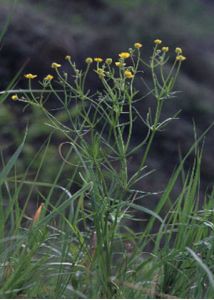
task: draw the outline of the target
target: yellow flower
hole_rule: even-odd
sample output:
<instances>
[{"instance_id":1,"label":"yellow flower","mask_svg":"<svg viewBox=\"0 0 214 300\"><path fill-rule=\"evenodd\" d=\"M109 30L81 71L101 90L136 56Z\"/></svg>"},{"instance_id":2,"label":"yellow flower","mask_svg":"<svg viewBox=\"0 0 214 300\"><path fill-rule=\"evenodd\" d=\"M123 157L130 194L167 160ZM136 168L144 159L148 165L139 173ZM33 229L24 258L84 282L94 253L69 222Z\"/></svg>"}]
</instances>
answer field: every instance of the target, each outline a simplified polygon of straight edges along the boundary
<instances>
[{"instance_id":1,"label":"yellow flower","mask_svg":"<svg viewBox=\"0 0 214 300\"><path fill-rule=\"evenodd\" d=\"M138 42L137 41L134 45L134 47L137 49L139 49L144 46L140 43Z\"/></svg>"},{"instance_id":2,"label":"yellow flower","mask_svg":"<svg viewBox=\"0 0 214 300\"><path fill-rule=\"evenodd\" d=\"M108 65L112 64L112 58L107 58L105 61L106 64Z\"/></svg>"},{"instance_id":3,"label":"yellow flower","mask_svg":"<svg viewBox=\"0 0 214 300\"><path fill-rule=\"evenodd\" d=\"M180 47L176 47L175 52L179 55L180 53L181 55L183 51L182 50Z\"/></svg>"},{"instance_id":4,"label":"yellow flower","mask_svg":"<svg viewBox=\"0 0 214 300\"><path fill-rule=\"evenodd\" d=\"M51 66L53 69L57 69L61 67L61 64L59 64L55 62L54 61L51 65Z\"/></svg>"},{"instance_id":5,"label":"yellow flower","mask_svg":"<svg viewBox=\"0 0 214 300\"><path fill-rule=\"evenodd\" d=\"M95 60L93 61L100 63L104 60L103 59L99 57L97 57L93 59Z\"/></svg>"},{"instance_id":6,"label":"yellow flower","mask_svg":"<svg viewBox=\"0 0 214 300\"><path fill-rule=\"evenodd\" d=\"M19 95L15 94L11 96L11 99L14 101L18 100L18 96Z\"/></svg>"},{"instance_id":7,"label":"yellow flower","mask_svg":"<svg viewBox=\"0 0 214 300\"><path fill-rule=\"evenodd\" d=\"M186 60L186 57L182 55L178 55L176 58L177 61L182 61Z\"/></svg>"},{"instance_id":8,"label":"yellow flower","mask_svg":"<svg viewBox=\"0 0 214 300\"><path fill-rule=\"evenodd\" d=\"M24 77L28 79L34 79L38 76L30 73L27 74L25 74Z\"/></svg>"},{"instance_id":9,"label":"yellow flower","mask_svg":"<svg viewBox=\"0 0 214 300\"><path fill-rule=\"evenodd\" d=\"M154 40L154 42L156 45L160 45L162 42L163 41L159 39L155 39L157 40Z\"/></svg>"},{"instance_id":10,"label":"yellow flower","mask_svg":"<svg viewBox=\"0 0 214 300\"><path fill-rule=\"evenodd\" d=\"M69 60L67 61L71 60L71 56L70 55L66 55L65 58L65 60Z\"/></svg>"},{"instance_id":11,"label":"yellow flower","mask_svg":"<svg viewBox=\"0 0 214 300\"><path fill-rule=\"evenodd\" d=\"M119 61L115 62L115 65L118 67L122 67L126 65L126 64Z\"/></svg>"},{"instance_id":12,"label":"yellow flower","mask_svg":"<svg viewBox=\"0 0 214 300\"><path fill-rule=\"evenodd\" d=\"M127 70L124 72L125 77L130 79L134 77L134 75L131 71Z\"/></svg>"},{"instance_id":13,"label":"yellow flower","mask_svg":"<svg viewBox=\"0 0 214 300\"><path fill-rule=\"evenodd\" d=\"M105 77L105 71L103 69L99 68L96 70L96 72L99 76L99 77L103 78L101 77Z\"/></svg>"},{"instance_id":14,"label":"yellow flower","mask_svg":"<svg viewBox=\"0 0 214 300\"><path fill-rule=\"evenodd\" d=\"M125 59L129 58L130 57L130 53L128 52L121 52L119 55L120 58Z\"/></svg>"},{"instance_id":15,"label":"yellow flower","mask_svg":"<svg viewBox=\"0 0 214 300\"><path fill-rule=\"evenodd\" d=\"M50 81L55 77L49 74L43 79L46 81Z\"/></svg>"},{"instance_id":16,"label":"yellow flower","mask_svg":"<svg viewBox=\"0 0 214 300\"><path fill-rule=\"evenodd\" d=\"M162 51L166 53L167 52L169 51L169 47L162 47Z\"/></svg>"},{"instance_id":17,"label":"yellow flower","mask_svg":"<svg viewBox=\"0 0 214 300\"><path fill-rule=\"evenodd\" d=\"M85 61L87 64L91 64L93 61L94 60L90 57L87 57L85 60Z\"/></svg>"}]
</instances>

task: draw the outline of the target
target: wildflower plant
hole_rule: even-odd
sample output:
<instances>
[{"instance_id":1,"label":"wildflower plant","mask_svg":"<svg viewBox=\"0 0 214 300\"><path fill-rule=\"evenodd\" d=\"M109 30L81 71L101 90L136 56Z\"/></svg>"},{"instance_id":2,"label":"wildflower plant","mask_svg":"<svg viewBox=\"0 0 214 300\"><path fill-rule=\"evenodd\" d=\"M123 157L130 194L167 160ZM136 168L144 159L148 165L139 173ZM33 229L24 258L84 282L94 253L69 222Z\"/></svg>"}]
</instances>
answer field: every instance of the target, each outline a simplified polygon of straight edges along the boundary
<instances>
[{"instance_id":1,"label":"wildflower plant","mask_svg":"<svg viewBox=\"0 0 214 300\"><path fill-rule=\"evenodd\" d=\"M140 169L144 169L146 161L155 133L167 124L169 119L160 122L161 112L165 101L174 95L173 88L182 62L185 58L180 54L174 58L174 63L168 73L165 72L164 68L169 58L166 54L170 48L164 46L159 51L159 45L163 42L157 38L154 42L155 46L149 62L144 61L141 49L142 43L135 43L133 48L126 52L122 52L118 54L120 60L115 62L116 68L112 65L112 59L108 58L104 61L101 57L90 58L86 58L86 69L80 71L72 61L70 55L65 57L70 66L70 75L73 79L72 83L69 82L68 75L60 71L62 65L53 61L51 66L55 71L55 76L48 74L40 84L42 85L41 96L30 88L31 98L22 96L22 101L40 107L49 120L52 127L61 130L67 140L66 142L70 143L77 153L81 153L84 162L85 174L82 179L86 180L90 173L88 169L95 167L97 179L103 183L103 188L107 185L106 178L102 178L101 174L104 169L107 174L115 175L115 170L118 175L118 181L116 187L111 191L121 188L126 192L130 189L137 173L141 177L140 171L133 175L133 178L129 178L128 169L128 160L129 156L145 145L145 151L141 163ZM150 73L153 86L146 92L156 100L156 111L153 116L149 110L146 119L143 119L135 107L135 103L142 100L145 96L140 96L135 87L135 80L143 78L145 73ZM65 109L69 123L63 124L58 121L56 117L48 112L45 106L46 101L43 94L52 94L57 98L61 106ZM133 124L138 117L148 128L148 132L145 139L136 147L132 148L131 141L133 134ZM99 79L102 86L100 90L93 94L85 88L85 84L87 77L89 71L95 73ZM80 107L80 113L75 117L71 116L71 111L76 106ZM38 75L26 74L25 77L30 80L35 79ZM18 100L16 93L11 99ZM117 162L117 172L113 165ZM123 116L127 117L127 121L124 123ZM104 189L101 194L106 197ZM57 90L53 87L53 83L57 86ZM177 53L180 48L175 48ZM96 149L89 150L91 147Z\"/></svg>"},{"instance_id":2,"label":"wildflower plant","mask_svg":"<svg viewBox=\"0 0 214 300\"><path fill-rule=\"evenodd\" d=\"M162 120L162 111L166 102L175 95L174 87L181 65L185 59L180 48L171 53L168 46L162 46L162 41L156 38L149 62L144 60L143 45L137 41L128 51L119 53L117 62L111 58L89 57L85 59L85 69L79 70L70 55L65 57L65 61L71 67L67 74L63 72L63 64L52 62L52 72L39 81L41 88L36 90L32 89L31 82L38 75L26 74L30 89L13 93L11 99L40 109L45 116L47 125L64 139L59 148L63 166L59 171L54 183L33 182L36 185L51 188L46 198L40 193L44 203L36 211L27 241L31 246L22 251L23 265L27 259L32 259L37 251L37 263L47 276L48 272L42 265L53 266L54 262L48 257L41 257L41 248L49 249L59 261L57 272L57 284L60 295L75 297L134 298L141 297L161 297L169 293L179 295L175 282L169 282L172 274L176 274L177 269L190 267L183 258L191 256L193 260L200 260L197 255L190 247L191 243L198 243L207 236L207 225L203 223L204 231L200 231L193 237L193 231L198 223L202 224L205 212L209 212L210 207L209 200L205 210L195 217L199 210L194 210L194 200L198 192L201 153L198 151L194 166L184 180L184 188L173 205L169 196L179 175L183 172L183 164L187 156L183 159L170 180L154 211L137 203L147 195L145 191L136 189L136 183L151 173L147 166L147 161L156 133L164 128L175 116ZM134 220L136 210L148 215L147 223L141 232L137 234L127 225L130 220ZM148 96L155 99L155 111L148 110L145 119L138 110L136 105ZM138 121L143 123L147 129L147 133L137 145L133 143L133 124ZM93 74L100 83L100 89L94 92L87 89L87 77L89 73ZM131 173L129 167L129 158L139 152L143 153L137 170ZM72 174L67 178L68 184L65 188L58 184L59 177L63 174L64 165L70 166ZM214 281L209 269L201 260L199 264L204 270L203 283L214 285ZM145 83L145 76L151 78L151 85L145 84L146 92L142 96L136 88L136 81ZM62 235L62 256L58 258L59 250L55 249L54 235ZM175 280L188 289L194 284L181 276ZM54 188L62 190L63 194L53 205L52 200ZM169 200L172 208L163 219L159 214ZM191 228L186 232L187 244L182 238L183 226L189 222ZM16 278L7 276L7 284L3 289L4 294ZM146 254L145 249L153 239L153 249L151 254ZM159 233L152 233L154 222L159 222L160 228ZM74 184L78 186L78 191L72 195L69 190ZM66 117L62 120L55 111L63 111ZM170 69L165 67L170 58L173 62ZM50 111L47 105L51 102L56 108ZM56 216L60 219L59 224L55 228ZM57 297L57 293L51 294L46 289L46 294ZM161 244L163 238L166 241L162 251ZM168 248L173 244L172 251L168 254ZM26 178L22 184L31 184ZM212 290L208 289L207 295L211 295ZM174 231L179 232L174 239ZM33 271L29 267L28 272ZM170 290L166 289L170 284Z\"/></svg>"}]
</instances>

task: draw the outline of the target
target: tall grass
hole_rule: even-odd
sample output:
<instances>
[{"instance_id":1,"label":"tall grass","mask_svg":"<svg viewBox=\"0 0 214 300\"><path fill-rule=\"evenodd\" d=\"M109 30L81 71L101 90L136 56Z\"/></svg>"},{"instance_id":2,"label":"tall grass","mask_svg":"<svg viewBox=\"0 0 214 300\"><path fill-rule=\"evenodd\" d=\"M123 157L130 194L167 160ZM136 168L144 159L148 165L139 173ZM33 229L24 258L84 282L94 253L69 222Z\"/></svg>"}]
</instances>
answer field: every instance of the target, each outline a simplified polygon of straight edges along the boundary
<instances>
[{"instance_id":1,"label":"tall grass","mask_svg":"<svg viewBox=\"0 0 214 300\"><path fill-rule=\"evenodd\" d=\"M36 78L36 74L26 74L29 86L26 90L7 91L15 101L22 105L40 110L46 118L46 125L50 127L52 134L58 134L65 139L59 146L61 165L52 182L40 181L40 173L43 168L50 168L46 163L49 154L48 149L51 137L45 142L23 174L18 171L17 162L22 151L27 134L19 147L4 166L0 176L0 196L1 200L0 215L0 258L1 262L0 281L0 293L2 297L43 298L154 298L212 298L214 294L213 256L214 250L214 213L213 208L214 192L204 195L203 206L199 206L200 190L200 173L203 137L210 128L198 139L176 167L163 192L158 193L158 205L152 210L141 204L141 199L151 195L142 190L136 189L136 184L152 173L147 166L147 160L156 134L172 121L177 115L163 121L161 113L165 103L175 96L174 86L182 63L185 59L180 48L169 57L167 47L161 48L161 40L155 40L151 58L148 62L143 59L143 51L140 43L136 43L133 48L121 53L115 66L110 58L105 60L86 58L85 70L79 70L70 56L66 56L66 63L70 65L70 74L62 72L63 67L57 63L52 64L54 75L50 74L39 82L40 87L35 89L31 87ZM133 141L133 126L137 122L142 122L148 132L137 145ZM143 104L146 97L156 100L155 110L149 109L145 118L139 113L136 103ZM86 88L88 75L94 74L102 87L97 91L91 91ZM32 218L26 215L26 206L35 199L39 199L40 205ZM130 172L130 157L144 150L138 167L134 172ZM134 227L137 213L145 217L141 231L135 232ZM195 158L190 169L186 172L185 163L191 153L195 153ZM171 195L178 181L183 182L178 196ZM142 96L136 88L136 83L144 84L146 93ZM35 173L31 173L32 166L39 156L40 162ZM20 209L19 200L25 196L24 207ZM174 61L170 70L166 65L169 59ZM144 79L145 74L151 79L148 83Z\"/></svg>"}]
</instances>

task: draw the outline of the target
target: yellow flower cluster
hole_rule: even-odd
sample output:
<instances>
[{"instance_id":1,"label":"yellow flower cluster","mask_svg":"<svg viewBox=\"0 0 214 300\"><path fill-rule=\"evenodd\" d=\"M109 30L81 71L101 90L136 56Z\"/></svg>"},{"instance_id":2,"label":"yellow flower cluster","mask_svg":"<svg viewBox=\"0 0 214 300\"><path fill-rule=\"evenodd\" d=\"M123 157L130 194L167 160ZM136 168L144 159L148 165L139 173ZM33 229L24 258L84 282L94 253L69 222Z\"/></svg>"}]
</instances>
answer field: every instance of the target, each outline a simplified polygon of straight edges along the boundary
<instances>
[{"instance_id":1,"label":"yellow flower cluster","mask_svg":"<svg viewBox=\"0 0 214 300\"><path fill-rule=\"evenodd\" d=\"M123 59L126 59L130 57L130 53L128 52L121 52L120 54L119 52L119 57Z\"/></svg>"},{"instance_id":2,"label":"yellow flower cluster","mask_svg":"<svg viewBox=\"0 0 214 300\"><path fill-rule=\"evenodd\" d=\"M122 62L118 61L114 63L116 64L115 65L118 67L124 67L126 64Z\"/></svg>"},{"instance_id":3,"label":"yellow flower cluster","mask_svg":"<svg viewBox=\"0 0 214 300\"><path fill-rule=\"evenodd\" d=\"M180 47L176 47L175 51L177 55L178 54L179 55L180 53L181 55L183 51Z\"/></svg>"},{"instance_id":4,"label":"yellow flower cluster","mask_svg":"<svg viewBox=\"0 0 214 300\"><path fill-rule=\"evenodd\" d=\"M27 79L30 79L31 80L36 78L37 76L37 75L29 73L27 74L26 74L23 76Z\"/></svg>"},{"instance_id":5,"label":"yellow flower cluster","mask_svg":"<svg viewBox=\"0 0 214 300\"><path fill-rule=\"evenodd\" d=\"M162 51L166 53L169 51L169 47L162 47Z\"/></svg>"},{"instance_id":6,"label":"yellow flower cluster","mask_svg":"<svg viewBox=\"0 0 214 300\"><path fill-rule=\"evenodd\" d=\"M101 78L105 77L105 71L103 69L99 68L96 70L96 72L99 76Z\"/></svg>"},{"instance_id":7,"label":"yellow flower cluster","mask_svg":"<svg viewBox=\"0 0 214 300\"><path fill-rule=\"evenodd\" d=\"M97 58L94 58L94 61L99 63L103 62L103 59L99 57L95 57Z\"/></svg>"},{"instance_id":8,"label":"yellow flower cluster","mask_svg":"<svg viewBox=\"0 0 214 300\"><path fill-rule=\"evenodd\" d=\"M159 39L155 39L154 42L156 45L160 45L162 42L163 41Z\"/></svg>"},{"instance_id":9,"label":"yellow flower cluster","mask_svg":"<svg viewBox=\"0 0 214 300\"><path fill-rule=\"evenodd\" d=\"M186 60L186 57L182 55L178 55L176 58L177 61L182 61Z\"/></svg>"},{"instance_id":10,"label":"yellow flower cluster","mask_svg":"<svg viewBox=\"0 0 214 300\"><path fill-rule=\"evenodd\" d=\"M93 59L91 57L87 57L85 60L86 63L89 64L93 63Z\"/></svg>"},{"instance_id":11,"label":"yellow flower cluster","mask_svg":"<svg viewBox=\"0 0 214 300\"><path fill-rule=\"evenodd\" d=\"M54 76L53 76L49 74L45 77L44 78L45 81L49 81L53 80Z\"/></svg>"},{"instance_id":12,"label":"yellow flower cluster","mask_svg":"<svg viewBox=\"0 0 214 300\"><path fill-rule=\"evenodd\" d=\"M137 50L138 49L142 48L143 46L141 43L137 42L134 44L134 46Z\"/></svg>"},{"instance_id":13,"label":"yellow flower cluster","mask_svg":"<svg viewBox=\"0 0 214 300\"><path fill-rule=\"evenodd\" d=\"M112 60L113 62L112 58L107 58L105 61L106 64L108 65L112 64Z\"/></svg>"},{"instance_id":14,"label":"yellow flower cluster","mask_svg":"<svg viewBox=\"0 0 214 300\"><path fill-rule=\"evenodd\" d=\"M18 96L19 95L15 94L11 96L11 99L14 101L18 100Z\"/></svg>"},{"instance_id":15,"label":"yellow flower cluster","mask_svg":"<svg viewBox=\"0 0 214 300\"><path fill-rule=\"evenodd\" d=\"M70 61L71 60L71 56L70 55L66 55L65 57L65 61L66 60Z\"/></svg>"},{"instance_id":16,"label":"yellow flower cluster","mask_svg":"<svg viewBox=\"0 0 214 300\"><path fill-rule=\"evenodd\" d=\"M51 68L56 69L60 68L61 66L61 64L54 62L51 64Z\"/></svg>"},{"instance_id":17,"label":"yellow flower cluster","mask_svg":"<svg viewBox=\"0 0 214 300\"><path fill-rule=\"evenodd\" d=\"M130 79L134 77L134 74L130 71L129 70L125 70L124 75L126 78Z\"/></svg>"},{"instance_id":18,"label":"yellow flower cluster","mask_svg":"<svg viewBox=\"0 0 214 300\"><path fill-rule=\"evenodd\" d=\"M110 66L113 62L112 58L106 58L105 61L100 57L91 58L93 57L87 57L85 60L86 64L91 64L94 62L99 63L97 64L104 62L103 68L99 68L99 64L96 70L95 71L98 75L101 78L103 78L107 75L109 75L109 73L105 71L105 64ZM122 52L118 54L119 58L115 63L116 68L117 67L122 68L126 66L125 60L131 57L134 52L135 51L131 48L129 52ZM185 60L186 60L186 58L183 54L183 52L182 48L178 47L175 48L176 57L176 61L181 62ZM134 72L129 69L131 68L125 68L124 73L123 73L125 78L130 79L134 77L135 76ZM47 74L43 79L45 83L47 83L53 80L54 76L50 74ZM35 74L29 73L24 75L24 77L30 80L34 79L39 76ZM56 62L51 63L51 68L55 69L55 70L59 69L62 65ZM139 49L143 47L143 46L144 45L139 42L135 42L133 46L134 46L135 49ZM166 53L170 51L168 46L163 46L161 49L162 53ZM162 44L162 40L158 39L154 39L154 44L157 46ZM11 99L15 101L19 99L17 94L11 95ZM71 58L71 56L70 55L66 55L64 59L70 62ZM159 49L159 53L161 53L160 51Z\"/></svg>"}]
</instances>

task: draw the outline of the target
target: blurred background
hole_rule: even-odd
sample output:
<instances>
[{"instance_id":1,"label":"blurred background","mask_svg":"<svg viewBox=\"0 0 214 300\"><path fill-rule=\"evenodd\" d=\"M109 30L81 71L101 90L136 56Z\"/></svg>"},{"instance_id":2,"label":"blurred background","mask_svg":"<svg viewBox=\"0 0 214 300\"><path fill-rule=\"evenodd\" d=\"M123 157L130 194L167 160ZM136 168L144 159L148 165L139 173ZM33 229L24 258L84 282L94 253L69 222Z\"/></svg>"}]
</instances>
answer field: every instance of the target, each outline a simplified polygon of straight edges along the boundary
<instances>
[{"instance_id":1,"label":"blurred background","mask_svg":"<svg viewBox=\"0 0 214 300\"><path fill-rule=\"evenodd\" d=\"M146 59L150 57L154 39L159 38L163 40L164 45L169 46L173 53L175 47L182 47L187 60L183 63L180 75L175 90L180 91L175 98L168 103L163 113L166 118L181 109L179 120L173 121L164 132L159 133L156 138L153 149L148 162L149 167L158 171L137 184L146 191L159 191L163 189L179 158L179 151L183 156L194 141L193 121L195 122L198 136L214 121L214 41L213 37L214 21L214 0L160 0L23 0L18 0L16 6L9 0L0 0L0 29L4 26L10 15L10 25L1 43L0 54L0 90L4 90L11 79L25 65L24 72L31 72L43 76L50 72L50 65L52 61L63 62L65 55L70 54L79 67L83 66L85 57L117 57L118 52L125 51L136 42L140 42L144 45L143 54ZM47 137L50 129L46 126L42 115L37 110L23 111L21 104L7 101L0 107L0 151L6 161L20 143L23 137L26 124L30 124L27 142L19 162L21 170L25 170L34 155ZM214 129L206 135L202 165L201 192L211 189L213 184L214 174ZM60 166L61 160L57 151L61 136L51 140L46 166L40 173L40 179L50 183ZM135 128L135 142L140 141L146 132L146 128L141 124ZM130 168L137 166L142 154L140 153L130 160ZM17 88L26 88L26 81L20 78ZM143 115L150 104L141 104L140 110ZM89 84L91 88L97 89L97 83L91 78ZM39 163L35 160L35 169ZM176 191L179 192L179 184Z\"/></svg>"}]
</instances>

